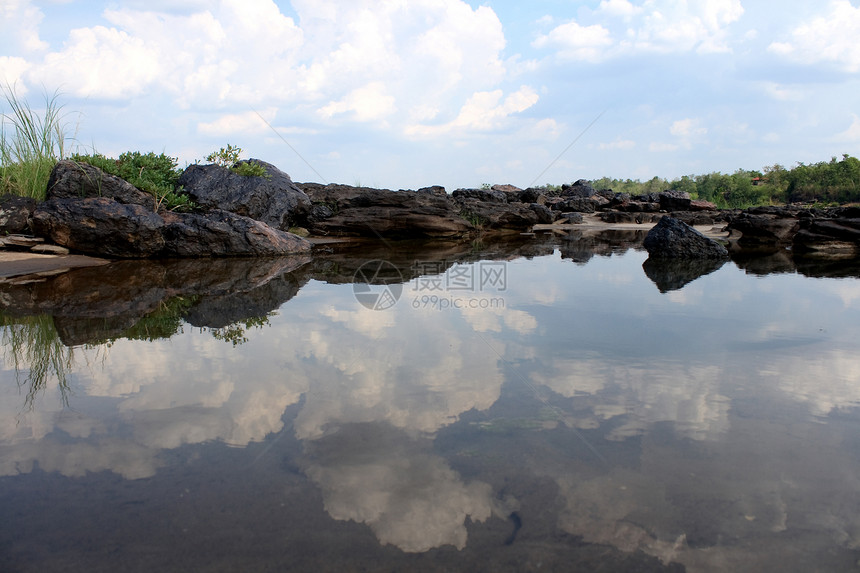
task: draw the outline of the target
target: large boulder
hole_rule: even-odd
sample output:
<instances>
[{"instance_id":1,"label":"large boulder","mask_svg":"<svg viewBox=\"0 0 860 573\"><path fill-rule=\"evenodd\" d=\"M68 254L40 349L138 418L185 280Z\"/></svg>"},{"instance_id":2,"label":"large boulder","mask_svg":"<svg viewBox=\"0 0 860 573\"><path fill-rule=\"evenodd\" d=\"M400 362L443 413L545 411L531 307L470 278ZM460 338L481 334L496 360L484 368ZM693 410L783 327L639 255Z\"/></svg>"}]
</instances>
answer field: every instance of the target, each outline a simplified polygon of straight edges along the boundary
<instances>
[{"instance_id":1,"label":"large boulder","mask_svg":"<svg viewBox=\"0 0 860 573\"><path fill-rule=\"evenodd\" d=\"M728 258L728 251L719 243L705 236L682 221L665 215L648 233L643 243L650 256L654 258L703 259L723 259Z\"/></svg>"},{"instance_id":2,"label":"large boulder","mask_svg":"<svg viewBox=\"0 0 860 573\"><path fill-rule=\"evenodd\" d=\"M112 199L123 204L142 206L151 211L156 211L156 201L153 195L140 190L130 183L120 178L106 173L94 166L69 160L60 160L54 168L49 178L46 193L46 199L63 199L102 198Z\"/></svg>"},{"instance_id":3,"label":"large boulder","mask_svg":"<svg viewBox=\"0 0 860 573\"><path fill-rule=\"evenodd\" d=\"M789 245L800 227L800 221L794 216L790 214L767 212L760 213L746 212L740 214L731 221L727 228L730 232L733 239L742 247L776 247Z\"/></svg>"},{"instance_id":4,"label":"large boulder","mask_svg":"<svg viewBox=\"0 0 860 573\"><path fill-rule=\"evenodd\" d=\"M534 204L534 208L530 205L519 203L500 204L483 202L472 199L459 200L459 206L462 216L470 220L483 231L506 232L525 232L538 223L551 222L554 218L546 207Z\"/></svg>"},{"instance_id":5,"label":"large boulder","mask_svg":"<svg viewBox=\"0 0 860 573\"><path fill-rule=\"evenodd\" d=\"M105 197L82 198L52 198L38 205L33 216L33 226L35 234L47 238L59 245L81 253L118 258L143 258L157 256L162 252L165 242L162 233L164 222L160 215L153 210L137 204L127 204Z\"/></svg>"},{"instance_id":6,"label":"large boulder","mask_svg":"<svg viewBox=\"0 0 860 573\"><path fill-rule=\"evenodd\" d=\"M214 165L190 165L180 177L179 183L194 202L204 210L219 209L257 220L277 229L286 230L294 226L303 226L310 212L311 202L307 195L295 184L288 175L273 165L257 159L247 161L264 167L268 176L246 176L240 175L225 167Z\"/></svg>"},{"instance_id":7,"label":"large boulder","mask_svg":"<svg viewBox=\"0 0 860 573\"><path fill-rule=\"evenodd\" d=\"M691 210L691 205L692 201L689 193L678 191L665 191L658 194L661 211L662 210L670 212L675 211L687 211Z\"/></svg>"},{"instance_id":8,"label":"large boulder","mask_svg":"<svg viewBox=\"0 0 860 573\"><path fill-rule=\"evenodd\" d=\"M227 211L214 209L204 215L168 213L163 214L164 226L162 233L165 243L161 256L174 257L275 256L310 251L310 243L296 235L276 229L262 222Z\"/></svg>"},{"instance_id":9,"label":"large boulder","mask_svg":"<svg viewBox=\"0 0 860 573\"><path fill-rule=\"evenodd\" d=\"M5 195L0 198L0 234L6 235L28 233L31 231L31 219L37 203L34 199L12 195Z\"/></svg>"},{"instance_id":10,"label":"large boulder","mask_svg":"<svg viewBox=\"0 0 860 573\"><path fill-rule=\"evenodd\" d=\"M458 237L474 232L474 227L460 215L456 204L445 194L409 191L395 191L333 184L327 185L307 183L301 186L313 204L308 224L312 233L324 235L405 238L425 238Z\"/></svg>"},{"instance_id":11,"label":"large boulder","mask_svg":"<svg viewBox=\"0 0 860 573\"><path fill-rule=\"evenodd\" d=\"M169 213L160 214L140 205L126 204L103 197L81 199L59 198L47 200L39 205L33 215L34 232L72 250L93 255L120 258L231 256L284 255L311 250L307 241L248 218L218 210L206 215Z\"/></svg>"}]
</instances>

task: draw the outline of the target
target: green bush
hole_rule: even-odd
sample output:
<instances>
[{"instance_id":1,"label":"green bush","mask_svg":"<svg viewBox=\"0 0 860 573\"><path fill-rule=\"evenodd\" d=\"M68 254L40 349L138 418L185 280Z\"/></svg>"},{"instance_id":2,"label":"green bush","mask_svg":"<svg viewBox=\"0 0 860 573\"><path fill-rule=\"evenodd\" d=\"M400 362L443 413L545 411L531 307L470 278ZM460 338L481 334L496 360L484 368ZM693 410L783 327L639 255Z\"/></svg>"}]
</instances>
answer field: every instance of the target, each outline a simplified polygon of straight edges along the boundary
<instances>
[{"instance_id":1,"label":"green bush","mask_svg":"<svg viewBox=\"0 0 860 573\"><path fill-rule=\"evenodd\" d=\"M264 166L258 163L251 161L240 161L240 157L243 150L239 147L228 144L226 148L223 147L219 150L211 153L207 156L206 161L224 167L228 168L236 174L244 176L256 176L263 177L270 179L271 177Z\"/></svg>"},{"instance_id":2,"label":"green bush","mask_svg":"<svg viewBox=\"0 0 860 573\"><path fill-rule=\"evenodd\" d=\"M157 155L153 152L143 154L137 151L120 154L118 159L108 158L100 154L82 155L77 154L70 157L74 161L89 164L99 168L105 172L122 178L141 190L151 194L155 197L159 207L169 210L186 211L193 209L194 205L190 198L184 193L178 183L182 170L177 167L178 159L168 156L163 153Z\"/></svg>"}]
</instances>

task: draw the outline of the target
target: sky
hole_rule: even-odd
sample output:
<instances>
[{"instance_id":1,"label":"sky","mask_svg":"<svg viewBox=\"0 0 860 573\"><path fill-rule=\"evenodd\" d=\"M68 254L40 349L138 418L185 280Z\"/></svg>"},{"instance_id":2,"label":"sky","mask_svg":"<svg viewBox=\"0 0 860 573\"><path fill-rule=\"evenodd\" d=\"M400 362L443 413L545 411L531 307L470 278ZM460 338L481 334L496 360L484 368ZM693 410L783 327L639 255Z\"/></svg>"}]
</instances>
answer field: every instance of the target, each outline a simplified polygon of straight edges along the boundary
<instances>
[{"instance_id":1,"label":"sky","mask_svg":"<svg viewBox=\"0 0 860 573\"><path fill-rule=\"evenodd\" d=\"M269 161L298 180L400 189L442 185L449 190L504 182L522 187L603 177L643 179L794 165L860 152L860 0L599 0L489 1L437 0L154 0L125 2L0 0L0 81L35 108L43 107L46 95L58 94L74 149L114 156L130 150L163 152L178 159L181 167L229 144L243 148L243 157Z\"/></svg>"}]
</instances>

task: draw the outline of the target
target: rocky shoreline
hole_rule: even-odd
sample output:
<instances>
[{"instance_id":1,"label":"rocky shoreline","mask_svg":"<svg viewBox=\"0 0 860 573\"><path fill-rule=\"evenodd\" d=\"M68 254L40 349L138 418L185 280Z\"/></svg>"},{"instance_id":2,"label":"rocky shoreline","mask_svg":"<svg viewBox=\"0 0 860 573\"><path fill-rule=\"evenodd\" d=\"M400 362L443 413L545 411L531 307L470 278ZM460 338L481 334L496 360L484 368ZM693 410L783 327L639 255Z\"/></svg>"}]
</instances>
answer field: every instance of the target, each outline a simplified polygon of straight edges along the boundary
<instances>
[{"instance_id":1,"label":"rocky shoreline","mask_svg":"<svg viewBox=\"0 0 860 573\"><path fill-rule=\"evenodd\" d=\"M189 165L179 182L197 206L190 214L162 210L153 196L90 165L61 160L53 170L44 203L7 195L0 200L0 239L6 249L60 255L71 253L111 259L284 256L310 253L314 244L331 240L440 240L465 242L534 233L568 234L577 229L594 227L650 229L667 216L685 226L696 226L722 243L734 257L745 254L769 255L787 252L797 255L852 259L860 256L860 207L807 209L791 206L719 211L713 203L691 200L688 194L669 190L640 197L593 188L584 180L556 189L520 189L506 184L484 189L458 189L449 194L442 186L397 191L333 184L297 183L273 165L257 160L248 160L264 167L268 176L243 176L218 165ZM673 256L666 242L652 241L651 256ZM688 258L700 258L714 246L706 244L705 251L685 251Z\"/></svg>"}]
</instances>

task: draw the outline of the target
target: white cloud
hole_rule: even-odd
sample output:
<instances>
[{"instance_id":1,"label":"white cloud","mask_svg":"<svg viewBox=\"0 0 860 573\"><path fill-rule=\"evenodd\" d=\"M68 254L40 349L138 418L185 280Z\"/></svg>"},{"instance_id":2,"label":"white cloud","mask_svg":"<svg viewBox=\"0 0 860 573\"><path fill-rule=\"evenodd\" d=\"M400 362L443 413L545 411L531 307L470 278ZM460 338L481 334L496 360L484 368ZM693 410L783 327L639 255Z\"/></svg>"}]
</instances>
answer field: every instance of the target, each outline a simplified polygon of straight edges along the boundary
<instances>
[{"instance_id":1,"label":"white cloud","mask_svg":"<svg viewBox=\"0 0 860 573\"><path fill-rule=\"evenodd\" d=\"M259 133L266 131L268 127L265 122L271 123L273 121L277 111L274 107L263 111L258 116L256 111L252 111L236 114L226 114L211 122L201 122L198 126L198 131L206 135L213 136L229 136L238 134ZM261 115L265 120L260 117Z\"/></svg>"},{"instance_id":2,"label":"white cloud","mask_svg":"<svg viewBox=\"0 0 860 573\"><path fill-rule=\"evenodd\" d=\"M502 99L504 94L502 90L496 90L489 92L476 92L467 100L454 120L446 124L438 125L411 125L406 128L406 134L420 136L445 134L454 131L462 132L477 131L490 131L502 127L511 115L527 110L540 100L538 95L530 86L522 86L519 90Z\"/></svg>"},{"instance_id":3,"label":"white cloud","mask_svg":"<svg viewBox=\"0 0 860 573\"><path fill-rule=\"evenodd\" d=\"M48 44L40 39L38 28L45 15L28 0L3 0L0 4L0 53L14 53L20 50L24 52L35 52L47 49Z\"/></svg>"},{"instance_id":4,"label":"white cloud","mask_svg":"<svg viewBox=\"0 0 860 573\"><path fill-rule=\"evenodd\" d=\"M851 125L844 131L836 135L836 139L839 141L854 142L860 141L860 117L856 114L851 114L853 119Z\"/></svg>"},{"instance_id":5,"label":"white cloud","mask_svg":"<svg viewBox=\"0 0 860 573\"><path fill-rule=\"evenodd\" d=\"M352 112L355 119L363 122L381 120L396 112L395 98L388 94L386 87L382 82L374 82L354 90L339 101L330 103L319 110L320 114L327 119L337 115Z\"/></svg>"},{"instance_id":6,"label":"white cloud","mask_svg":"<svg viewBox=\"0 0 860 573\"><path fill-rule=\"evenodd\" d=\"M847 72L854 73L860 71L860 46L856 41L860 33L860 7L855 7L847 0L834 0L829 5L827 13L800 25L793 29L788 40L772 42L768 48L770 52L802 64L833 63Z\"/></svg>"},{"instance_id":7,"label":"white cloud","mask_svg":"<svg viewBox=\"0 0 860 573\"><path fill-rule=\"evenodd\" d=\"M615 16L625 18L630 18L641 13L643 10L643 6L635 6L628 0L601 0L598 10L611 16Z\"/></svg>"},{"instance_id":8,"label":"white cloud","mask_svg":"<svg viewBox=\"0 0 860 573\"><path fill-rule=\"evenodd\" d=\"M540 48L549 47L556 48L559 56L565 59L578 60L590 62L599 62L605 55L606 49L613 44L609 30L601 25L582 26L575 21L570 21L555 28L545 35L541 35L532 43L533 47Z\"/></svg>"},{"instance_id":9,"label":"white cloud","mask_svg":"<svg viewBox=\"0 0 860 573\"><path fill-rule=\"evenodd\" d=\"M699 125L700 123L698 119L687 118L685 119L675 121L670 127L670 134L680 137L688 137L696 135L702 135L707 133L707 129Z\"/></svg>"}]
</instances>

